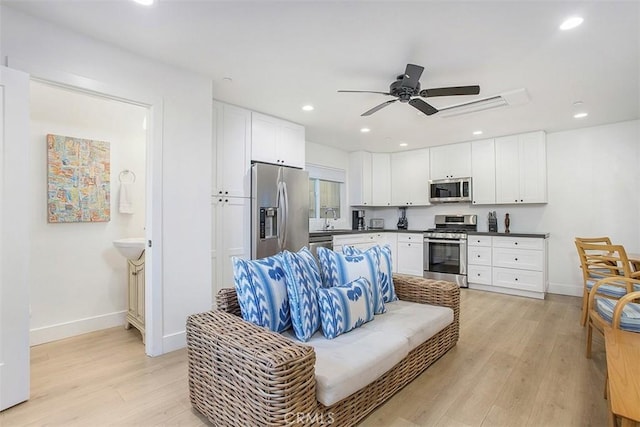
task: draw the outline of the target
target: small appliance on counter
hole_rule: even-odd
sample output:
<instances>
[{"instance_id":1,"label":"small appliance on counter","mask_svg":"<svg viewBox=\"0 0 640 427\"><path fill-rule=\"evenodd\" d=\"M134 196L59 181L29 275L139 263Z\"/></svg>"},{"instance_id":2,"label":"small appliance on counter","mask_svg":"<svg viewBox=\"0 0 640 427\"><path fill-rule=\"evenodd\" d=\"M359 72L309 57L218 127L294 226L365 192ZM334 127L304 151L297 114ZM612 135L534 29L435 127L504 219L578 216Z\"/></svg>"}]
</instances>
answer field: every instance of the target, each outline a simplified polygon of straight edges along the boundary
<instances>
[{"instance_id":1,"label":"small appliance on counter","mask_svg":"<svg viewBox=\"0 0 640 427\"><path fill-rule=\"evenodd\" d=\"M406 217L406 207L401 207L400 210L400 217L397 224L397 228L400 229L404 230L408 229L408 221Z\"/></svg>"},{"instance_id":2,"label":"small appliance on counter","mask_svg":"<svg viewBox=\"0 0 640 427\"><path fill-rule=\"evenodd\" d=\"M371 218L369 222L369 228L372 229L384 229L384 219L380 218Z\"/></svg>"},{"instance_id":3,"label":"small appliance on counter","mask_svg":"<svg viewBox=\"0 0 640 427\"><path fill-rule=\"evenodd\" d=\"M496 211L490 211L488 217L488 231L491 232L498 232L498 227Z\"/></svg>"},{"instance_id":4,"label":"small appliance on counter","mask_svg":"<svg viewBox=\"0 0 640 427\"><path fill-rule=\"evenodd\" d=\"M355 230L364 230L365 228L365 210L355 210L353 211L352 212L352 229Z\"/></svg>"}]
</instances>

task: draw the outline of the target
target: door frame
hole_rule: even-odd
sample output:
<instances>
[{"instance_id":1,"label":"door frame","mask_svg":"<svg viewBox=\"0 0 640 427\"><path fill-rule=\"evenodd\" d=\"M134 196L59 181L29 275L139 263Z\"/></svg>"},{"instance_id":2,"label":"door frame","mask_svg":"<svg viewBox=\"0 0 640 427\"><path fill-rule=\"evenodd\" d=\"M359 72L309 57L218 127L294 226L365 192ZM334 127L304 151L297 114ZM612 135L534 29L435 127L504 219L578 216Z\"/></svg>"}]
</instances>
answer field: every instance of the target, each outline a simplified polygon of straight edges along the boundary
<instances>
[{"instance_id":1,"label":"door frame","mask_svg":"<svg viewBox=\"0 0 640 427\"><path fill-rule=\"evenodd\" d=\"M145 254L145 353L150 356L157 356L163 354L163 328L162 261L163 257L162 226L162 211L163 177L162 173L163 143L162 139L163 119L163 101L161 97L144 91L128 89L59 70L44 65L27 62L20 59L8 57L7 62L8 67L28 73L33 80L87 94L140 106L148 109L146 148L145 228L146 245Z\"/></svg>"},{"instance_id":2,"label":"door frame","mask_svg":"<svg viewBox=\"0 0 640 427\"><path fill-rule=\"evenodd\" d=\"M0 65L0 199L2 203L0 210L0 411L4 410L28 399L30 392L29 301L29 267L30 229L24 215L30 205L23 195L29 184L28 166L30 149L27 143L29 131L29 78L27 74Z\"/></svg>"}]
</instances>

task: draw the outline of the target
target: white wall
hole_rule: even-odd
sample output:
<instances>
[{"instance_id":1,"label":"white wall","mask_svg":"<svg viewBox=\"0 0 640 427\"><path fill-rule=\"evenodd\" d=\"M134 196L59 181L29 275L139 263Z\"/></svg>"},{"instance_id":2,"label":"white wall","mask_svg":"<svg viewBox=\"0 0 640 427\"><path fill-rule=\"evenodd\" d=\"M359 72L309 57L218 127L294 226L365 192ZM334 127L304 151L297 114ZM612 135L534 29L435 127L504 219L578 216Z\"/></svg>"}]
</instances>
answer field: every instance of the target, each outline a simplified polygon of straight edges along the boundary
<instances>
[{"instance_id":1,"label":"white wall","mask_svg":"<svg viewBox=\"0 0 640 427\"><path fill-rule=\"evenodd\" d=\"M540 205L503 205L475 207L468 204L447 204L407 208L409 229L421 231L434 226L434 214L478 214L478 230L488 231L487 213L496 210L499 220L499 230L503 232L505 212L510 214L512 232L550 233L549 246L549 270L550 292L577 296L582 295L582 278L576 251L573 241L576 236L610 236L614 242L623 244L628 252L640 254L640 120L547 134L548 203ZM365 216L384 218L386 228L395 229L399 213L399 208L368 208Z\"/></svg>"},{"instance_id":2,"label":"white wall","mask_svg":"<svg viewBox=\"0 0 640 427\"><path fill-rule=\"evenodd\" d=\"M147 108L70 91L32 81L30 98L31 114L31 153L30 172L31 180L29 217L32 232L30 297L31 311L31 346L91 331L124 324L127 293L127 262L112 245L113 240L124 237L144 236L145 212L145 154L146 132L142 127ZM109 142L111 167L111 221L97 223L48 223L46 190L47 176L47 133ZM122 214L118 212L119 174L124 168L135 172L136 179L132 186L134 214Z\"/></svg>"},{"instance_id":3,"label":"white wall","mask_svg":"<svg viewBox=\"0 0 640 427\"><path fill-rule=\"evenodd\" d=\"M154 247L154 251L162 252L162 262L158 270L162 284L160 304L163 316L155 322L161 328L162 344L159 352L171 351L186 345L185 322L188 314L209 310L212 299L211 292L210 241L211 231L209 198L211 175L212 84L209 78L139 57L128 52L17 12L4 5L0 17L0 57L19 60L65 74L79 76L128 93L143 93L161 100L162 122L161 135L156 134L152 144L161 144L162 166L161 193L153 196L161 200L161 221L154 223L162 236L162 248Z\"/></svg>"}]
</instances>

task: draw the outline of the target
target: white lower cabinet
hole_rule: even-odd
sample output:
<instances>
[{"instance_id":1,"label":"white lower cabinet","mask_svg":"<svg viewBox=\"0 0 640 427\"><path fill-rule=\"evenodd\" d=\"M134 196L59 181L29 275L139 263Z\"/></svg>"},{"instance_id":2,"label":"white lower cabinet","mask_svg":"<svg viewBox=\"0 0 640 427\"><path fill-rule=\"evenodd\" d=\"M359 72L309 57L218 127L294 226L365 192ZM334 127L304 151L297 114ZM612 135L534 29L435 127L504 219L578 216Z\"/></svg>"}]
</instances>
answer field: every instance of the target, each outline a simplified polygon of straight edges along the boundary
<instances>
[{"instance_id":1,"label":"white lower cabinet","mask_svg":"<svg viewBox=\"0 0 640 427\"><path fill-rule=\"evenodd\" d=\"M250 234L250 198L225 198L212 196L212 250L211 254L212 270L212 278L213 306L215 306L215 296L220 289L234 286L233 269L231 258L234 256L245 259L251 259Z\"/></svg>"},{"instance_id":2,"label":"white lower cabinet","mask_svg":"<svg viewBox=\"0 0 640 427\"><path fill-rule=\"evenodd\" d=\"M477 236L471 235L468 241L468 280L470 288L511 294L544 299L548 284L547 261L547 239L528 237Z\"/></svg>"},{"instance_id":3,"label":"white lower cabinet","mask_svg":"<svg viewBox=\"0 0 640 427\"><path fill-rule=\"evenodd\" d=\"M399 273L419 276L423 276L424 268L424 260L423 256L424 252L424 243L423 234L413 233L398 233L398 253L397 272Z\"/></svg>"},{"instance_id":4,"label":"white lower cabinet","mask_svg":"<svg viewBox=\"0 0 640 427\"><path fill-rule=\"evenodd\" d=\"M392 262L392 272L401 272L400 267L401 263L406 263L411 266L416 264L408 259L414 256L420 256L420 275L422 275L422 249L419 255L415 253L415 244L416 236L420 236L420 244L422 244L422 234L413 234L409 241L414 247L403 245L403 254L401 255L399 250L402 238L402 236L408 233L381 232L372 232L370 233L363 233L334 235L333 240L333 250L341 253L344 246L353 246L361 250L365 250L377 245L383 246L387 245L391 248ZM415 268L406 268L405 266L404 271L408 270L415 271ZM412 272L407 272L404 274L415 274ZM405 238L403 243L407 243Z\"/></svg>"}]
</instances>

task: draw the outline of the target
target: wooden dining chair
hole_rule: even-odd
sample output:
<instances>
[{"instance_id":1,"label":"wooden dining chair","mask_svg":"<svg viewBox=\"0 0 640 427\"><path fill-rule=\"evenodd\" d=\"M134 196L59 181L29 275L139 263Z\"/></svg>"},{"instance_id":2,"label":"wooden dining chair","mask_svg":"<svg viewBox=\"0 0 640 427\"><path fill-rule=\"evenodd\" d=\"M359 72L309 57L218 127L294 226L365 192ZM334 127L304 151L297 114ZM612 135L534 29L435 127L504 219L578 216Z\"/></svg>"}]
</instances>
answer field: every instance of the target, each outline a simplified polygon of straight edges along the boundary
<instances>
[{"instance_id":1,"label":"wooden dining chair","mask_svg":"<svg viewBox=\"0 0 640 427\"><path fill-rule=\"evenodd\" d=\"M604 334L604 328L610 326L635 332L640 332L640 297L640 280L634 278L617 276L619 277L608 277L597 281L590 291L588 302L588 315L586 357L591 359L592 336L594 328ZM619 291L623 294L617 298L600 291L608 287L617 287Z\"/></svg>"},{"instance_id":2,"label":"wooden dining chair","mask_svg":"<svg viewBox=\"0 0 640 427\"><path fill-rule=\"evenodd\" d=\"M612 245L609 237L582 238L576 237L575 242L581 265L583 276L583 295L581 319L581 325L585 326L587 322L587 309L589 294L591 289L597 280L607 277L616 276L631 277L634 272L628 259L626 252L622 246L618 245ZM603 287L602 292L612 291L612 296L621 296L619 289L608 287Z\"/></svg>"}]
</instances>

